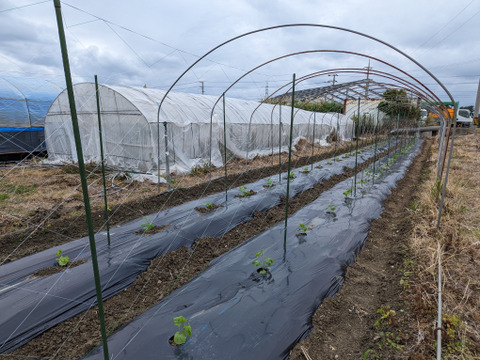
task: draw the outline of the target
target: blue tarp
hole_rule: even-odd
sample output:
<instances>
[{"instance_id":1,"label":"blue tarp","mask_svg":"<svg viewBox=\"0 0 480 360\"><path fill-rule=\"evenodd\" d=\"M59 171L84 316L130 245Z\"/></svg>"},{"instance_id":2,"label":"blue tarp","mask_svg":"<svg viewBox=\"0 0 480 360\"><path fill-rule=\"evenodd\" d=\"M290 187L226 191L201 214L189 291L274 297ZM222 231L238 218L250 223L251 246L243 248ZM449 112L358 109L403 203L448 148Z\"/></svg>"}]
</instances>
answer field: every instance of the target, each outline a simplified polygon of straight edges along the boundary
<instances>
[{"instance_id":1,"label":"blue tarp","mask_svg":"<svg viewBox=\"0 0 480 360\"><path fill-rule=\"evenodd\" d=\"M47 113L53 101L62 90L63 86L44 79L15 77L0 77L0 153L10 153L40 151L45 150L43 130L44 120ZM37 133L24 134L25 129L29 129Z\"/></svg>"}]
</instances>

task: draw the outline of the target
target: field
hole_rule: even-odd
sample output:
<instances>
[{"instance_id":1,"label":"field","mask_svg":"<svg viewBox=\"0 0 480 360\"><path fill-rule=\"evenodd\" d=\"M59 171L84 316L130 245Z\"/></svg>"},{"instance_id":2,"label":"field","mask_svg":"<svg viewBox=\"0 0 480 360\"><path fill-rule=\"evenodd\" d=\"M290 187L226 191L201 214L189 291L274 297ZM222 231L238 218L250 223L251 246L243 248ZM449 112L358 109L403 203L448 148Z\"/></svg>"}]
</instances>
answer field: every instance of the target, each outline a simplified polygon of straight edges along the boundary
<instances>
[{"instance_id":1,"label":"field","mask_svg":"<svg viewBox=\"0 0 480 360\"><path fill-rule=\"evenodd\" d=\"M293 350L290 359L303 359L309 354L314 358L338 358L347 359L368 358L432 358L434 349L433 329L435 322L436 237L432 229L432 222L436 215L437 203L434 174L435 144L430 141L425 144L421 155L417 156L406 175L397 185L385 202L385 210L379 219L374 221L364 248L346 274L345 284L337 295L325 301L313 317L314 333ZM86 234L79 181L74 168L45 167L40 164L28 164L28 166L3 168L0 189L2 195L2 264L45 249L55 247ZM475 196L464 195L474 183L468 175L479 171L473 149L478 149L479 138L477 134L462 137L458 140L452 164L451 181L448 191L440 241L443 246L445 281L445 325L448 335L444 348L451 358L473 358L478 351L478 309L478 282L474 270L477 265L478 237ZM105 301L107 330L113 332L209 268L211 261L247 240L283 222L285 214L285 197L279 203L265 211L255 210L247 221L242 221L221 236L205 236L195 239L192 245L167 252L152 260L146 271L142 272L128 288ZM108 194L112 228L136 218L149 217L153 212L170 208L224 190L223 169L216 169L212 176L200 168L186 176L174 176L176 189L172 192L159 193L156 184L133 182L127 174L109 173ZM20 358L24 357L69 359L83 356L101 342L96 307L92 307L45 332L3 358ZM229 187L251 184L256 180L268 177L278 181L278 160L267 158L250 161L247 172L243 161L229 167ZM289 214L293 214L355 174L352 167L313 185L289 200ZM89 179L96 230L104 231L103 190L99 171L91 165ZM308 164L333 157L341 161L349 160L340 156L349 150L348 146L330 152L317 148L313 159L308 143L296 153L295 166L299 171ZM366 169L374 160L370 159L359 165L359 171ZM459 273L458 262L464 264Z\"/></svg>"}]
</instances>

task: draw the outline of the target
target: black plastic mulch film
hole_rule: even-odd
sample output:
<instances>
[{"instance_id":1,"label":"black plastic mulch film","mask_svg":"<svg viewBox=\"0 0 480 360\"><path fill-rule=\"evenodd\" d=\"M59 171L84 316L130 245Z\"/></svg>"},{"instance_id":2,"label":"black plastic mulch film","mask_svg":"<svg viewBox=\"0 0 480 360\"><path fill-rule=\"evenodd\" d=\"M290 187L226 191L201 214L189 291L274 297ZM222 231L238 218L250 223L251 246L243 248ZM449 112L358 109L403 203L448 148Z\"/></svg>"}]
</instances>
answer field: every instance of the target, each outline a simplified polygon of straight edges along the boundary
<instances>
[{"instance_id":1,"label":"black plastic mulch film","mask_svg":"<svg viewBox=\"0 0 480 360\"><path fill-rule=\"evenodd\" d=\"M248 358L255 353L261 358L285 358L289 348L311 330L308 320L323 298L336 292L342 281L345 267L352 263L366 236L370 221L381 213L381 202L397 179L402 176L406 165L399 166L397 161L391 174L367 191L367 184L357 185L357 199L343 203L345 187L352 186L352 179L341 183L323 194L313 203L289 218L287 255L283 263L283 226L276 226L213 261L209 269L189 284L178 290L109 339L112 354L119 358L158 358L159 353L164 358L181 359ZM131 284L141 272L145 271L152 259L166 252L190 245L198 238L206 236L221 236L238 225L250 219L255 211L265 211L280 203L285 193L286 181L283 173L281 185L275 177L276 187L264 189L266 179L247 185L258 194L247 198L234 198L239 192L238 188L230 190L228 204L224 204L224 193L215 194L148 216L155 225L170 225L164 231L147 236L135 234L146 220L142 218L111 229L112 245L108 248L105 233L98 233L96 237L103 294L105 298L111 297ZM0 266L0 302L5 310L0 313L0 353L8 352L20 346L49 328L87 309L96 303L92 269L90 262L41 279L28 277L37 270L53 265L58 247ZM307 190L317 183L354 166L354 155L328 165L324 159L321 169L315 168L308 174L301 174L302 168L295 171L296 177L290 184L291 196ZM179 315L187 317L194 330L194 337L183 347L174 349L168 343L168 339L175 331L172 318ZM250 276L255 270L251 264L254 255L261 247L274 261L270 278L256 283ZM82 238L61 246L63 253L73 259L89 259L88 238ZM199 214L194 208L207 202L225 205L208 214ZM312 228L301 245L295 234L300 222ZM375 151L370 147L359 154L359 164L373 157ZM326 213L327 204L337 205L334 217ZM307 298L314 297L314 302L299 301L297 295L303 292ZM385 143L377 149L377 154L388 149Z\"/></svg>"}]
</instances>

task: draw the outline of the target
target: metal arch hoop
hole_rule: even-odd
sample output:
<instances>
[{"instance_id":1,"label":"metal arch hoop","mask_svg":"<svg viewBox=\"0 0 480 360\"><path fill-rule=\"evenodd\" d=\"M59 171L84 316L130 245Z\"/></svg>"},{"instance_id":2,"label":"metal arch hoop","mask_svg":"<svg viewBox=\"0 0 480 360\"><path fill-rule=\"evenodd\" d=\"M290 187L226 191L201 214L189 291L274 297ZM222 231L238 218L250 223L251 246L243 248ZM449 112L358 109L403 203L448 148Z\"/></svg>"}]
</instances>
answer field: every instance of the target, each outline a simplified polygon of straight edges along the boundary
<instances>
[{"instance_id":1,"label":"metal arch hoop","mask_svg":"<svg viewBox=\"0 0 480 360\"><path fill-rule=\"evenodd\" d=\"M435 80L447 94L451 101L455 104L453 97L445 86L426 68L414 59L399 49L384 41L369 35L353 30L341 27L329 25L321 24L298 23L296 24L286 24L267 27L247 32L232 38L216 46L207 52L191 65L177 78L164 95L158 107L157 116L157 157L158 179L160 179L160 112L162 104L170 92L182 77L201 61L213 52L227 44L247 36L262 32L279 29L286 28L306 27L321 28L336 30L347 32L364 37L384 45L388 47L407 58L419 67Z\"/></svg>"},{"instance_id":2,"label":"metal arch hoop","mask_svg":"<svg viewBox=\"0 0 480 360\"><path fill-rule=\"evenodd\" d=\"M211 167L212 155L211 148L212 144L213 118L214 109L222 97L237 83L242 79L253 72L266 65L282 59L288 58L288 57L306 54L327 53L337 53L353 55L364 57L377 61L391 67L396 70L404 74L422 86L435 97L434 93L427 87L424 84L408 73L397 67L385 61L372 56L361 53L354 52L341 50L306 50L304 51L296 52L283 55L269 60L249 70L239 77L238 79L231 83L217 99L213 105L210 116L210 165ZM250 133L250 122L249 127L248 133ZM287 83L290 84L291 82Z\"/></svg>"}]
</instances>

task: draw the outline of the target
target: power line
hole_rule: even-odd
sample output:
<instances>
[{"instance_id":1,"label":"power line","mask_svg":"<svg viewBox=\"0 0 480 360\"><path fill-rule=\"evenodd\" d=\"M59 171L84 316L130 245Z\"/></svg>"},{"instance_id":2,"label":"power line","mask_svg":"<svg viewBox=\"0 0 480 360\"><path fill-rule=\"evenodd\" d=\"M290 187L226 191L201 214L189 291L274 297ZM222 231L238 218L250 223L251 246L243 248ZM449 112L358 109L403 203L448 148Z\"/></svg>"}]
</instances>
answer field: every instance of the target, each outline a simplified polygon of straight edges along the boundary
<instances>
[{"instance_id":1,"label":"power line","mask_svg":"<svg viewBox=\"0 0 480 360\"><path fill-rule=\"evenodd\" d=\"M196 57L196 58L200 58L202 56L187 51L173 46L144 34L142 34L136 31L119 24L93 14L68 3L62 2L64 4L78 11L86 14L104 22L108 24L116 26L126 31L151 41L155 42L179 52ZM214 63L218 65L225 66L237 70L245 72L246 70L229 65L220 63L207 58L204 60ZM79 24L71 25L73 26L78 26L83 24ZM157 60L152 66L158 62ZM85 22L85 24L90 22ZM167 56L171 54L170 52Z\"/></svg>"},{"instance_id":2,"label":"power line","mask_svg":"<svg viewBox=\"0 0 480 360\"><path fill-rule=\"evenodd\" d=\"M25 5L12 8L4 9L5 10L0 10L0 13L11 11L24 8L33 6L49 2L51 2L50 0L46 0L44 1L38 2Z\"/></svg>"},{"instance_id":3,"label":"power line","mask_svg":"<svg viewBox=\"0 0 480 360\"><path fill-rule=\"evenodd\" d=\"M464 11L476 0L473 0L467 5L459 12L452 18L441 28L436 32L429 38L420 45L418 46L416 50L417 50L420 48L421 48L438 34L445 28L453 21Z\"/></svg>"}]
</instances>

